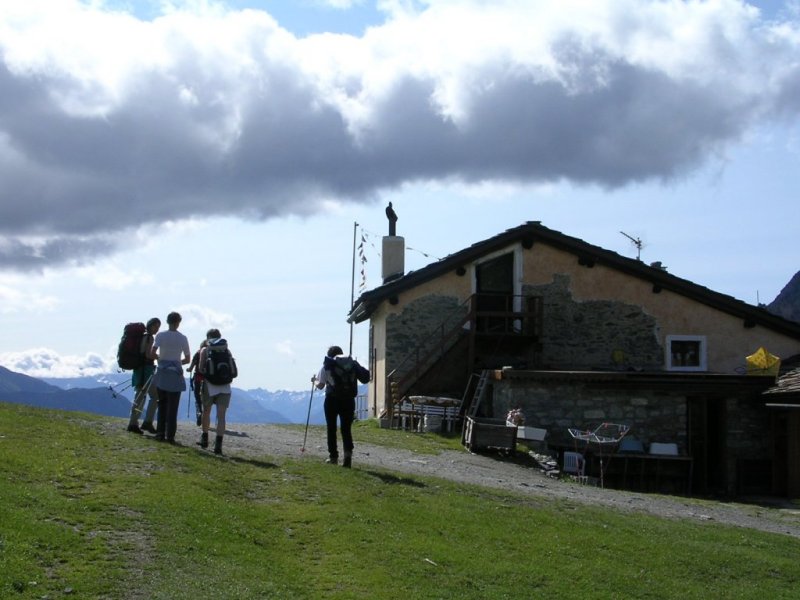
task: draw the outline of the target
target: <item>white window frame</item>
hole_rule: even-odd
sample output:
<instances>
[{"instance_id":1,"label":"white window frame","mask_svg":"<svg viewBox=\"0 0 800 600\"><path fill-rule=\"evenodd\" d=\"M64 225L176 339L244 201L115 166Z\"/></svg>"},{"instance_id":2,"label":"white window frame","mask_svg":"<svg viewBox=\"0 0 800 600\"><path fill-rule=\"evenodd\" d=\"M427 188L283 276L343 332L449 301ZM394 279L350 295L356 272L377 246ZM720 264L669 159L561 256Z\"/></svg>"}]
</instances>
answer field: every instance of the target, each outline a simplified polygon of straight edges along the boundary
<instances>
[{"instance_id":1,"label":"white window frame","mask_svg":"<svg viewBox=\"0 0 800 600\"><path fill-rule=\"evenodd\" d=\"M708 370L707 357L707 338L703 335L667 335L665 346L665 360L666 370L670 371L687 372L704 372ZM672 365L672 342L681 342L685 341L698 342L699 356L699 364L695 366L677 365Z\"/></svg>"}]
</instances>

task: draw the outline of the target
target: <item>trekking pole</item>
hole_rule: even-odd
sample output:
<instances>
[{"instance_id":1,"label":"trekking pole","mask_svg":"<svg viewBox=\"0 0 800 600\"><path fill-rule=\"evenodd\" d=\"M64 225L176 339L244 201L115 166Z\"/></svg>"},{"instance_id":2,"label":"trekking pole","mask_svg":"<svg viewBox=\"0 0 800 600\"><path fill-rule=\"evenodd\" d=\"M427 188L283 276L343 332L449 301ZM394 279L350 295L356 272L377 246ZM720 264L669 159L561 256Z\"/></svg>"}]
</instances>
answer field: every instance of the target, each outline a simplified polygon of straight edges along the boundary
<instances>
[{"instance_id":1,"label":"trekking pole","mask_svg":"<svg viewBox=\"0 0 800 600\"><path fill-rule=\"evenodd\" d=\"M154 372L146 381L144 385L142 386L141 391L137 391L134 387L134 397L132 403L135 407L137 399L141 394L142 401L142 405L136 412L138 417L145 409L146 404L149 390L153 380Z\"/></svg>"},{"instance_id":2,"label":"trekking pole","mask_svg":"<svg viewBox=\"0 0 800 600\"><path fill-rule=\"evenodd\" d=\"M304 436L303 445L301 449L301 454L304 453L309 425L310 419L310 413L313 397L315 386L315 379L316 378L312 379L312 384L311 391L308 408L307 419L306 423Z\"/></svg>"},{"instance_id":3,"label":"trekking pole","mask_svg":"<svg viewBox=\"0 0 800 600\"><path fill-rule=\"evenodd\" d=\"M131 383L128 383L122 387L115 389L116 386L108 385L108 390L110 391L113 398L117 398L123 392L133 386ZM117 384L118 386L122 384Z\"/></svg>"},{"instance_id":4,"label":"trekking pole","mask_svg":"<svg viewBox=\"0 0 800 600\"><path fill-rule=\"evenodd\" d=\"M192 391L187 387L186 391L187 393L187 419L191 418L189 412L190 408L192 395ZM179 400L180 402L180 398L179 396Z\"/></svg>"}]
</instances>

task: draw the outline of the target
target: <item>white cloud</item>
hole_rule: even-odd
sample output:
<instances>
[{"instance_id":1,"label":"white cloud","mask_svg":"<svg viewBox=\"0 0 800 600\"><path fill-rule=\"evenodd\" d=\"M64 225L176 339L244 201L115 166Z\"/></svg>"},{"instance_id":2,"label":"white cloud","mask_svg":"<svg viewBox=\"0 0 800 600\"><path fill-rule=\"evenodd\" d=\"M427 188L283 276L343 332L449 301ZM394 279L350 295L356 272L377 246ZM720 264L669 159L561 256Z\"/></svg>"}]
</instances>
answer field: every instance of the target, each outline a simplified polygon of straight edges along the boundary
<instances>
[{"instance_id":1,"label":"white cloud","mask_svg":"<svg viewBox=\"0 0 800 600\"><path fill-rule=\"evenodd\" d=\"M750 6L738 0L699 2L612 0L385 1L378 4L388 19L360 36L324 34L295 38L264 11L233 11L213 2L173 2L162 16L147 21L72 0L7 0L0 4L0 175L10 202L0 205L0 268L41 269L42 265L83 263L123 248L130 227L228 216L255 219L307 214L352 202L372 202L380 193L419 181L543 185L561 182L615 188L645 181L674 181L720 158L754 127L800 117L800 23L790 10L767 22ZM118 272L99 285L122 285Z\"/></svg>"},{"instance_id":2,"label":"white cloud","mask_svg":"<svg viewBox=\"0 0 800 600\"><path fill-rule=\"evenodd\" d=\"M88 353L84 356L62 355L53 350L46 348L36 348L23 351L0 353L0 364L13 371L25 374L32 377L57 378L62 378L99 375L114 372L116 368L116 363L95 353Z\"/></svg>"},{"instance_id":3,"label":"white cloud","mask_svg":"<svg viewBox=\"0 0 800 600\"><path fill-rule=\"evenodd\" d=\"M364 0L317 0L321 6L328 6L335 9L342 10L347 10L364 3Z\"/></svg>"},{"instance_id":4,"label":"white cloud","mask_svg":"<svg viewBox=\"0 0 800 600\"><path fill-rule=\"evenodd\" d=\"M25 291L21 289L22 283L17 283L10 285L0 282L0 313L7 314L12 314L22 312L32 312L51 311L59 304L58 299L53 296L48 295L37 292Z\"/></svg>"},{"instance_id":5,"label":"white cloud","mask_svg":"<svg viewBox=\"0 0 800 600\"><path fill-rule=\"evenodd\" d=\"M274 344L274 350L278 353L290 357L294 357L296 354L293 346L294 346L292 341L288 339L285 339Z\"/></svg>"},{"instance_id":6,"label":"white cloud","mask_svg":"<svg viewBox=\"0 0 800 600\"><path fill-rule=\"evenodd\" d=\"M192 304L186 304L178 307L176 311L180 313L182 318L182 326L201 329L204 332L212 327L220 330L223 336L228 336L227 332L236 328L236 320L232 315L214 310L208 307Z\"/></svg>"},{"instance_id":7,"label":"white cloud","mask_svg":"<svg viewBox=\"0 0 800 600\"><path fill-rule=\"evenodd\" d=\"M151 274L142 269L126 267L109 261L105 261L96 265L77 269L78 276L89 280L96 288L117 291L121 291L136 286L144 286L154 283L154 279Z\"/></svg>"}]
</instances>

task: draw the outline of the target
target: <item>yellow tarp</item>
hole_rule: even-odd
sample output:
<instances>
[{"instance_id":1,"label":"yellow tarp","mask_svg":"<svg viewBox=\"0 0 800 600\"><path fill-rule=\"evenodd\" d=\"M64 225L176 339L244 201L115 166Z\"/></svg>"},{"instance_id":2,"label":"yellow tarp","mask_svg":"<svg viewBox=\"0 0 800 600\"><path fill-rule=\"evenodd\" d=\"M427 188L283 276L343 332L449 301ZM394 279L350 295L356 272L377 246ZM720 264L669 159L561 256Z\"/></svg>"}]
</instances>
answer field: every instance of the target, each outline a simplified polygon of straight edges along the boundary
<instances>
[{"instance_id":1,"label":"yellow tarp","mask_svg":"<svg viewBox=\"0 0 800 600\"><path fill-rule=\"evenodd\" d=\"M760 347L756 352L746 358L747 375L761 375L778 376L781 362L780 358L770 353L765 348Z\"/></svg>"}]
</instances>

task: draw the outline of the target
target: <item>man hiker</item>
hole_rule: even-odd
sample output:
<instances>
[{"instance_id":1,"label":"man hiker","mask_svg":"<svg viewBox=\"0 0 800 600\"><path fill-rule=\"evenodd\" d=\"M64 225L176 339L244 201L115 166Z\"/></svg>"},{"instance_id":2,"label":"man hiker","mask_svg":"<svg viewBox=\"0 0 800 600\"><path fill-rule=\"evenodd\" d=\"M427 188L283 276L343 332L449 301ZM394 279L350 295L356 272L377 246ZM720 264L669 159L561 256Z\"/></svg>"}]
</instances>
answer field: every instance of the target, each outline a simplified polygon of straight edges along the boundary
<instances>
[{"instance_id":1,"label":"man hiker","mask_svg":"<svg viewBox=\"0 0 800 600\"><path fill-rule=\"evenodd\" d=\"M161 320L155 317L146 322L146 332L141 341L140 353L144 358L144 364L132 370L132 385L135 390L134 402L132 407L129 424L127 430L131 432L141 434L145 431L156 433L153 423L158 405L158 396L156 386L152 383L152 378L155 371L154 358L151 354L155 336L160 330ZM145 401L149 393L150 398L141 428L138 423L138 419L144 408Z\"/></svg>"},{"instance_id":2,"label":"man hiker","mask_svg":"<svg viewBox=\"0 0 800 600\"><path fill-rule=\"evenodd\" d=\"M338 464L337 419L339 419L344 453L342 466L350 469L352 461L353 444L351 428L355 413L355 399L358 393L358 382L367 383L370 379L370 372L349 356L344 358L341 346L331 346L328 350L321 369L317 375L311 378L317 389L325 389L324 411L327 429L327 442L329 457L326 462L330 464Z\"/></svg>"}]
</instances>

